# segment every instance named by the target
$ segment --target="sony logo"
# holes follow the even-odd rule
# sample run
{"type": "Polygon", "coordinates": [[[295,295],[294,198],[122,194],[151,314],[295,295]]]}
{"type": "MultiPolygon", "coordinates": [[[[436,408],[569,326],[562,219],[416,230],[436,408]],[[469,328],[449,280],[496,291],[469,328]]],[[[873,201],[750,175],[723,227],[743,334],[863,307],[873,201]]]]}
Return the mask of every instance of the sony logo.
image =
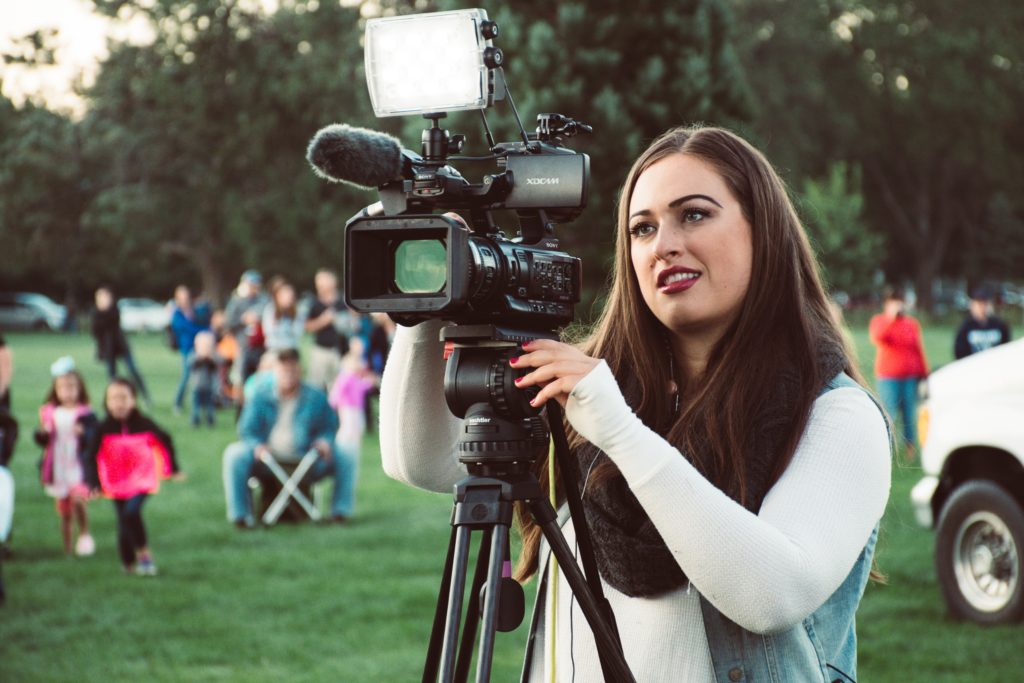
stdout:
{"type": "Polygon", "coordinates": [[[559,184],[560,178],[556,177],[532,177],[524,179],[527,185],[555,185],[559,184]]]}

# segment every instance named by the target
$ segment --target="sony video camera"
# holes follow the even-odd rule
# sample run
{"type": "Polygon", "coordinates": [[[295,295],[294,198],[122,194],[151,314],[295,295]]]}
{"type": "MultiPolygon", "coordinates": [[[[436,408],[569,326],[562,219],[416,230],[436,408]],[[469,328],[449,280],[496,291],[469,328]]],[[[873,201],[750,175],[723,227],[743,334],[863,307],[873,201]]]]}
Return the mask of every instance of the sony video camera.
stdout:
{"type": "Polygon", "coordinates": [[[307,156],[317,173],[329,179],[378,189],[380,201],[348,220],[345,231],[345,300],[350,307],[361,312],[385,312],[402,324],[413,324],[428,318],[441,318],[460,324],[490,324],[518,330],[552,331],[572,320],[581,287],[581,261],[560,250],[552,226],[575,219],[588,203],[589,157],[562,146],[563,139],[591,128],[560,114],[539,114],[536,133],[526,134],[505,84],[502,52],[491,44],[499,30],[481,9],[375,19],[367,23],[365,46],[367,83],[377,116],[421,114],[431,123],[423,132],[419,154],[403,148],[397,139],[383,133],[342,125],[326,126],[312,140],[307,156]],[[446,111],[479,109],[490,149],[488,156],[460,157],[466,139],[440,128],[446,111]],[[522,139],[495,144],[483,110],[496,100],[508,98],[522,139]],[[476,183],[468,181],[452,163],[458,161],[495,163],[496,169],[476,183]],[[495,223],[495,211],[515,211],[519,234],[511,238],[495,223]]]}

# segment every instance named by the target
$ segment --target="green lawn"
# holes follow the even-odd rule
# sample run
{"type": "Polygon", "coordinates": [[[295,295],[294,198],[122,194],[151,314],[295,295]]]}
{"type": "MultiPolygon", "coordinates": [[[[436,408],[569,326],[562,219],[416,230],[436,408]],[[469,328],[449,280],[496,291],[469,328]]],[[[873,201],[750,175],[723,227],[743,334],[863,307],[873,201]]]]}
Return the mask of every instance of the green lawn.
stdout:
{"type": "MultiPolygon", "coordinates": [[[[54,509],[36,481],[37,448],[31,442],[35,413],[48,385],[48,365],[59,355],[71,353],[85,370],[89,388],[98,399],[104,376],[87,337],[13,334],[7,338],[15,354],[14,404],[24,432],[12,466],[17,483],[13,560],[4,564],[9,601],[0,611],[0,681],[116,681],[145,679],[163,681],[404,681],[419,680],[448,533],[451,498],[412,490],[386,478],[378,465],[376,437],[369,437],[364,450],[357,516],[346,526],[285,525],[269,530],[238,532],[225,522],[219,454],[233,436],[233,417],[222,411],[217,428],[195,430],[169,410],[180,362],[157,335],[132,338],[135,355],[158,400],[153,417],[174,434],[188,482],[168,484],[146,504],[146,522],[161,575],[153,580],[122,576],[116,555],[113,510],[108,501],[89,504],[98,553],[88,560],[63,557],[54,509]]],[[[859,615],[861,681],[1018,681],[1024,658],[1024,629],[983,628],[953,622],[945,615],[931,562],[932,534],[915,526],[907,495],[920,473],[911,465],[894,471],[893,493],[880,544],[879,563],[890,585],[870,587],[859,615]]],[[[525,626],[515,634],[499,634],[493,681],[516,681],[525,626]]],[[[949,362],[951,328],[931,328],[926,337],[932,362],[949,362]]],[[[862,329],[853,333],[865,362],[872,358],[862,329]]]]}

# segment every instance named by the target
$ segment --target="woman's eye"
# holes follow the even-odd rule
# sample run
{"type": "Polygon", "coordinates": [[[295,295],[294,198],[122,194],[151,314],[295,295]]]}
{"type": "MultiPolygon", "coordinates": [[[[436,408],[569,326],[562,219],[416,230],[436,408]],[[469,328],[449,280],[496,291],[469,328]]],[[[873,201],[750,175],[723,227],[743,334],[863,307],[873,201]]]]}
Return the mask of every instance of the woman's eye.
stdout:
{"type": "Polygon", "coordinates": [[[684,223],[694,223],[702,221],[709,216],[709,212],[705,209],[693,208],[683,210],[682,217],[684,223]]]}
{"type": "Polygon", "coordinates": [[[638,223],[630,227],[629,230],[630,235],[634,237],[639,237],[646,236],[655,232],[656,228],[650,223],[638,223]]]}

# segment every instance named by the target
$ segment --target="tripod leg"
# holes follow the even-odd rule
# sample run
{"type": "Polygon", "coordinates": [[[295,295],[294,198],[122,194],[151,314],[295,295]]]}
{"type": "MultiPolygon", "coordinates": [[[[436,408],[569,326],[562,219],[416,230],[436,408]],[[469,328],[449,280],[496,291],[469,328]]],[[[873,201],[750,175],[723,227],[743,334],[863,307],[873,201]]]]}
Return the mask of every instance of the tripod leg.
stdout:
{"type": "Polygon", "coordinates": [[[454,667],[463,601],[471,530],[463,525],[456,528],[453,571],[448,600],[448,610],[444,635],[441,669],[440,675],[442,683],[448,683],[454,680],[454,667]]]}
{"type": "Polygon", "coordinates": [[[487,683],[490,677],[496,628],[498,621],[498,609],[501,597],[502,569],[504,563],[509,536],[509,527],[497,523],[493,529],[493,533],[483,615],[483,621],[477,667],[476,683],[487,683]]]}
{"type": "Polygon", "coordinates": [[[606,681],[614,681],[618,683],[632,683],[634,679],[626,662],[615,632],[608,624],[599,604],[590,589],[582,572],[575,561],[571,550],[558,527],[554,510],[545,498],[529,500],[531,511],[537,521],[566,580],[577,599],[594,635],[606,681]]]}
{"type": "Polygon", "coordinates": [[[487,578],[487,558],[490,550],[493,533],[493,529],[485,529],[480,544],[475,572],[469,595],[470,597],[466,612],[466,621],[460,644],[455,676],[457,682],[467,681],[480,614],[480,605],[479,596],[487,578]]]}
{"type": "Polygon", "coordinates": [[[447,613],[449,585],[451,580],[455,547],[456,529],[452,528],[439,592],[423,674],[422,683],[436,683],[441,651],[442,637],[444,631],[445,617],[447,613]]]}

